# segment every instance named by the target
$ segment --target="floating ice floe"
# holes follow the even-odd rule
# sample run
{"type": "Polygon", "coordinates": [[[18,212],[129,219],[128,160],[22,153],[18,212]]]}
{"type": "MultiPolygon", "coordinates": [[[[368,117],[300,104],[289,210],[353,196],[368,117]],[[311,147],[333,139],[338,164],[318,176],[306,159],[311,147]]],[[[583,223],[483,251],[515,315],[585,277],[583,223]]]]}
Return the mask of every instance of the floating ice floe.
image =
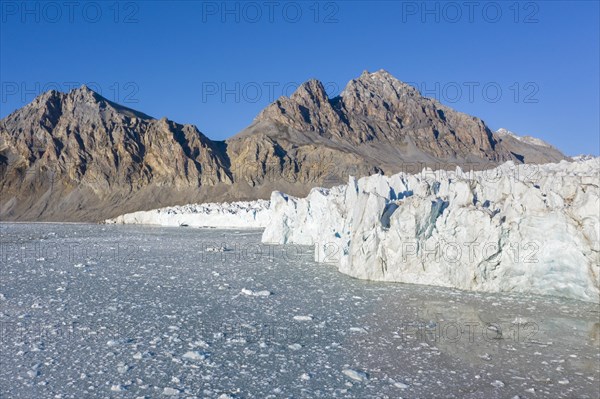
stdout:
{"type": "Polygon", "coordinates": [[[116,392],[122,392],[126,391],[126,388],[123,386],[119,384],[116,384],[111,386],[111,391],[116,392]]]}
{"type": "Polygon", "coordinates": [[[271,295],[273,294],[269,291],[265,290],[258,291],[254,291],[249,289],[243,288],[241,291],[242,294],[249,296],[266,297],[271,295]]]}
{"type": "Polygon", "coordinates": [[[183,356],[183,358],[196,361],[205,360],[208,356],[208,354],[203,352],[197,351],[187,351],[183,356]]]}
{"type": "Polygon", "coordinates": [[[355,370],[351,369],[343,369],[342,373],[353,380],[358,381],[365,381],[369,379],[369,378],[368,374],[362,371],[355,370]]]}
{"type": "Polygon", "coordinates": [[[174,396],[179,394],[181,390],[169,387],[165,387],[163,390],[163,395],[168,396],[174,396]]]}
{"type": "Polygon", "coordinates": [[[293,317],[294,320],[299,321],[312,321],[313,319],[313,317],[311,316],[297,315],[293,317]]]}
{"type": "Polygon", "coordinates": [[[217,247],[209,247],[205,248],[205,252],[225,252],[230,250],[223,246],[219,246],[217,247]]]}

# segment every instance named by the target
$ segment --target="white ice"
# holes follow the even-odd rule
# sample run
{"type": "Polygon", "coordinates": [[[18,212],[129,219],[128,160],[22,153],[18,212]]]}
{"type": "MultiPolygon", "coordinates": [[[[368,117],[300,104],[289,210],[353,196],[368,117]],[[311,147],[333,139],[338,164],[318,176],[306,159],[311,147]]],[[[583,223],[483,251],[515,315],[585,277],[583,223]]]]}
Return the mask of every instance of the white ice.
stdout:
{"type": "Polygon", "coordinates": [[[108,224],[137,224],[169,226],[209,227],[230,228],[263,228],[269,220],[269,202],[265,200],[246,201],[227,203],[209,203],[167,207],[148,211],[140,211],[119,216],[104,222],[108,224]]]}
{"type": "Polygon", "coordinates": [[[411,283],[452,287],[468,290],[495,292],[513,292],[559,296],[597,302],[599,297],[600,226],[599,173],[600,157],[589,160],[542,165],[517,165],[509,162],[495,169],[476,172],[423,170],[420,174],[411,175],[402,173],[391,176],[374,175],[357,180],[351,177],[348,184],[330,189],[314,189],[303,200],[275,191],[271,198],[271,217],[262,237],[264,243],[315,245],[315,261],[336,264],[341,272],[362,279],[411,283]]]}
{"type": "MultiPolygon", "coordinates": [[[[465,290],[550,295],[595,302],[599,301],[600,269],[600,203],[599,186],[600,158],[582,158],[578,161],[541,165],[519,165],[509,162],[494,169],[482,171],[435,171],[427,169],[417,174],[376,175],[359,179],[350,177],[348,184],[330,189],[314,188],[306,198],[297,198],[275,191],[269,201],[197,204],[164,208],[119,216],[106,223],[229,228],[265,228],[262,238],[263,243],[315,245],[315,261],[334,264],[343,273],[362,279],[452,287],[465,290]]],[[[230,249],[223,246],[209,246],[203,251],[227,253],[230,249]]]]}

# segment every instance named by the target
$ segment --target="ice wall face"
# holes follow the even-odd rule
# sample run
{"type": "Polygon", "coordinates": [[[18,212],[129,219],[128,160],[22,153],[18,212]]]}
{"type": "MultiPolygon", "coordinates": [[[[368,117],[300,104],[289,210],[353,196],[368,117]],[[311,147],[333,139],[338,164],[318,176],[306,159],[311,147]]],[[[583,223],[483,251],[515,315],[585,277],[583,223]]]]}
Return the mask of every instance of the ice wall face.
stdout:
{"type": "Polygon", "coordinates": [[[280,243],[315,244],[315,260],[336,264],[341,272],[358,278],[446,286],[469,290],[500,292],[500,291],[562,296],[589,301],[598,301],[600,261],[600,158],[580,162],[539,165],[515,165],[509,162],[495,169],[477,172],[423,170],[419,175],[398,174],[390,177],[376,175],[356,180],[351,177],[348,185],[336,187],[330,190],[314,189],[307,198],[298,199],[276,192],[271,196],[271,218],[263,234],[263,242],[280,243]]]}
{"type": "Polygon", "coordinates": [[[269,202],[263,200],[226,203],[216,203],[194,204],[162,208],[148,211],[143,211],[126,214],[105,221],[106,223],[127,224],[140,224],[170,226],[207,227],[226,228],[264,228],[269,221],[269,202]]]}

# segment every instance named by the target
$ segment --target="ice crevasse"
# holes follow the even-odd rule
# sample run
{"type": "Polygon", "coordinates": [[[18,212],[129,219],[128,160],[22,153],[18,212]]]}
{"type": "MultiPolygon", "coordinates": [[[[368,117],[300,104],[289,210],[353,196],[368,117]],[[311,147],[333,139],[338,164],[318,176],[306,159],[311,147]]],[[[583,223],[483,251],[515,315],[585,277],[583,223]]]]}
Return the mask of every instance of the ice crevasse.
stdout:
{"type": "Polygon", "coordinates": [[[350,177],[348,184],[328,189],[316,188],[305,198],[296,198],[276,191],[271,195],[269,220],[262,237],[264,243],[315,245],[315,260],[335,264],[341,272],[357,278],[453,287],[466,290],[497,292],[515,292],[559,296],[594,302],[599,302],[600,267],[600,157],[591,160],[541,165],[516,165],[510,162],[486,171],[433,171],[427,168],[418,174],[375,175],[358,179],[350,177]]]}

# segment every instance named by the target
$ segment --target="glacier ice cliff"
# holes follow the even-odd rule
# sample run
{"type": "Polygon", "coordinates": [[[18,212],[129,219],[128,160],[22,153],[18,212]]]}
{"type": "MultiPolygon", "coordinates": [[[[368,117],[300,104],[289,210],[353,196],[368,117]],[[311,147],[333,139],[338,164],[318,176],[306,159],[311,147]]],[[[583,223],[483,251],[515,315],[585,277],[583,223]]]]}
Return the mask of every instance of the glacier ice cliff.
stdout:
{"type": "Polygon", "coordinates": [[[194,204],[161,208],[147,211],[142,211],[121,215],[113,219],[105,220],[106,224],[139,224],[169,226],[207,227],[224,228],[264,228],[269,221],[269,201],[263,200],[234,202],[194,204]]]}
{"type": "Polygon", "coordinates": [[[552,295],[597,302],[599,297],[600,247],[600,157],[590,160],[540,165],[518,165],[508,162],[496,168],[477,172],[424,170],[414,175],[402,173],[391,176],[375,175],[359,179],[350,177],[348,184],[330,189],[314,188],[306,198],[297,198],[273,191],[270,203],[270,217],[261,240],[266,243],[315,245],[315,261],[336,264],[340,271],[356,278],[453,287],[466,290],[552,295]]]}

